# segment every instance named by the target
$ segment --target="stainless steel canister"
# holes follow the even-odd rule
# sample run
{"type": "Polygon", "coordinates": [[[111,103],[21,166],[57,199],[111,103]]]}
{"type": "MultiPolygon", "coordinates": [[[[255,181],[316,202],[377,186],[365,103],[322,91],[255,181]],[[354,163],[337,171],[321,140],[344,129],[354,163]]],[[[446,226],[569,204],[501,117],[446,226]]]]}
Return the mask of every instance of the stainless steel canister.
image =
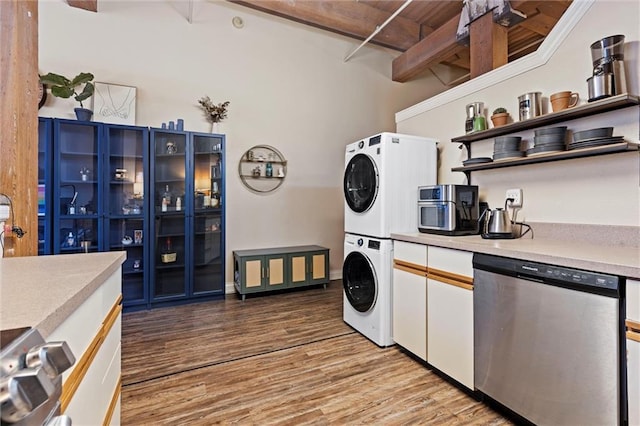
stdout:
{"type": "Polygon", "coordinates": [[[541,92],[529,92],[518,97],[519,105],[519,118],[521,121],[536,117],[542,115],[542,99],[541,92]]]}

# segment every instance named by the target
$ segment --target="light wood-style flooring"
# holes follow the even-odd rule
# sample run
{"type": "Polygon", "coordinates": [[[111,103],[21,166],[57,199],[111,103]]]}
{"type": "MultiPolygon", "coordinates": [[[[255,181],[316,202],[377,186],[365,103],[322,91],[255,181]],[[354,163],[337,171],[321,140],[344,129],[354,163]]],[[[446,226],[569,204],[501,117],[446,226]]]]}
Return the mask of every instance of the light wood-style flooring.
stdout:
{"type": "Polygon", "coordinates": [[[227,295],[227,300],[124,314],[122,340],[122,425],[280,424],[342,425],[347,424],[446,424],[507,425],[511,422],[446,381],[397,347],[380,348],[343,323],[341,281],[333,281],[325,291],[322,287],[260,296],[249,296],[244,303],[234,295],[227,295]]]}

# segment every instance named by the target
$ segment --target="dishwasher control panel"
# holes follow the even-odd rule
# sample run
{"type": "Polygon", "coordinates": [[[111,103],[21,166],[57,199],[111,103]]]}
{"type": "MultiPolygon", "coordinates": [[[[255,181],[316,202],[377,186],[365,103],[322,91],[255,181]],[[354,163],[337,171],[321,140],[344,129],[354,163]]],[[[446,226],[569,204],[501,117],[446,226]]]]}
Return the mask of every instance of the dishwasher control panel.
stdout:
{"type": "Polygon", "coordinates": [[[473,262],[474,268],[481,269],[512,276],[519,276],[536,280],[547,281],[553,281],[559,283],[565,283],[565,285],[580,287],[584,286],[596,289],[619,291],[621,282],[621,278],[617,276],[552,265],[545,264],[517,259],[499,257],[495,256],[475,253],[473,262]]]}
{"type": "Polygon", "coordinates": [[[619,277],[567,268],[534,263],[524,262],[517,266],[523,274],[530,275],[537,277],[553,279],[585,285],[617,290],[619,285],[619,277]]]}

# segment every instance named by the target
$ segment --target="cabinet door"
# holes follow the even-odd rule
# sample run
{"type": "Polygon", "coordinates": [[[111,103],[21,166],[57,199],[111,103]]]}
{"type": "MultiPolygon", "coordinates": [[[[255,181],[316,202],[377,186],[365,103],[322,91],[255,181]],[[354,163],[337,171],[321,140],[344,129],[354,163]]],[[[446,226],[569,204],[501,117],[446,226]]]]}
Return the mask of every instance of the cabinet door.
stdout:
{"type": "Polygon", "coordinates": [[[53,202],[51,208],[53,212],[53,254],[78,253],[85,251],[95,251],[104,250],[105,246],[102,229],[103,199],[100,181],[103,172],[100,159],[101,147],[101,125],[97,123],[54,119],[54,175],[53,202]]]}
{"type": "Polygon", "coordinates": [[[327,283],[329,279],[329,271],[328,252],[323,251],[321,252],[313,252],[308,254],[307,258],[309,275],[308,277],[308,281],[310,285],[327,283]]]}
{"type": "Polygon", "coordinates": [[[425,271],[411,270],[402,270],[395,266],[393,272],[393,322],[393,340],[398,344],[423,360],[427,361],[427,281],[425,271]]]}
{"type": "Polygon", "coordinates": [[[141,305],[148,302],[148,251],[149,244],[145,244],[145,238],[149,238],[148,220],[145,219],[145,187],[148,181],[148,132],[147,128],[113,125],[105,125],[105,144],[107,151],[106,175],[104,192],[106,196],[105,203],[106,230],[108,250],[127,251],[127,258],[122,267],[122,290],[124,306],[141,305]]]}
{"type": "Polygon", "coordinates": [[[264,256],[248,256],[241,258],[239,267],[240,269],[240,283],[243,290],[262,290],[264,287],[264,278],[265,274],[264,265],[264,256]]]}
{"type": "Polygon", "coordinates": [[[182,132],[163,131],[156,129],[151,129],[151,147],[153,158],[151,170],[152,174],[152,184],[150,188],[154,221],[153,237],[154,241],[152,295],[154,301],[182,298],[188,296],[189,271],[187,267],[190,261],[188,257],[188,246],[191,236],[187,233],[188,225],[188,218],[186,214],[187,203],[185,199],[187,170],[187,134],[182,132]]]}
{"type": "Polygon", "coordinates": [[[189,179],[186,204],[188,211],[193,211],[193,240],[190,246],[192,255],[189,257],[193,260],[192,271],[192,296],[206,296],[214,294],[224,294],[225,285],[224,278],[224,213],[223,186],[222,173],[223,135],[191,134],[191,143],[193,154],[193,173],[188,173],[189,179]]]}
{"type": "Polygon", "coordinates": [[[290,281],[291,286],[300,286],[308,284],[307,270],[308,272],[307,259],[307,253],[301,253],[297,254],[293,254],[289,255],[290,281]]]}
{"type": "MultiPolygon", "coordinates": [[[[451,377],[469,388],[474,390],[473,327],[473,291],[429,278],[427,282],[427,322],[428,326],[427,337],[427,361],[432,365],[451,377]]],[[[431,260],[431,246],[428,253],[431,260]]]]}
{"type": "Polygon", "coordinates": [[[39,118],[38,137],[38,254],[43,255],[52,254],[52,238],[51,238],[53,214],[51,201],[52,187],[52,169],[53,165],[52,156],[52,149],[53,145],[52,140],[52,119],[39,118]]]}
{"type": "Polygon", "coordinates": [[[640,333],[635,333],[635,340],[628,337],[627,340],[627,366],[628,388],[628,400],[629,426],[640,426],[640,333]]]}
{"type": "Polygon", "coordinates": [[[286,255],[274,255],[266,256],[264,261],[266,266],[265,279],[265,289],[271,289],[286,286],[286,270],[285,265],[286,259],[286,255]]]}

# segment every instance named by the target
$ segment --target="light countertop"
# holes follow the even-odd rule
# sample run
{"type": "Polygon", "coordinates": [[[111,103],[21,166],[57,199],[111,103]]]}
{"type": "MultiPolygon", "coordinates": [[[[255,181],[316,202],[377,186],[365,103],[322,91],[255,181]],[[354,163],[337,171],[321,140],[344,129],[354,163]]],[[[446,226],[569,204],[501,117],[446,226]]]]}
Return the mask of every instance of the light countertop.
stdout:
{"type": "Polygon", "coordinates": [[[543,238],[530,239],[527,235],[519,239],[507,240],[486,240],[477,235],[471,236],[446,236],[422,233],[393,233],[390,238],[397,240],[506,257],[562,266],[579,269],[640,279],[640,247],[611,246],[575,241],[565,241],[543,238]]]}
{"type": "Polygon", "coordinates": [[[45,339],[53,331],[93,293],[110,276],[119,269],[126,257],[125,251],[96,253],[6,258],[0,259],[0,329],[5,330],[26,327],[37,328],[45,339]]]}

